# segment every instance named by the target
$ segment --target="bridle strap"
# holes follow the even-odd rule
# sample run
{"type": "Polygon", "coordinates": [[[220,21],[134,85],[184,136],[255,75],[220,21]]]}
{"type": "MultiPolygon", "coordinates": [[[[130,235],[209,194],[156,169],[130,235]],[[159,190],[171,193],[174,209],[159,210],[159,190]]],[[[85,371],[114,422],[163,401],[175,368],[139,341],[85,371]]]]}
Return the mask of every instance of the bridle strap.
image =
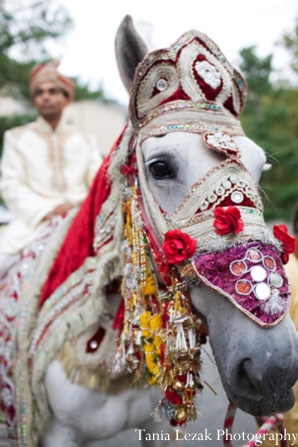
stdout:
{"type": "Polygon", "coordinates": [[[151,223],[145,210],[143,199],[140,191],[139,189],[138,196],[138,203],[141,214],[145,232],[148,238],[150,245],[154,252],[154,253],[158,253],[160,250],[162,245],[151,223]]]}
{"type": "MultiPolygon", "coordinates": [[[[226,447],[233,447],[233,441],[232,443],[233,435],[233,425],[237,409],[232,403],[229,403],[224,423],[224,430],[225,434],[223,440],[223,445],[226,447]]],[[[258,439],[254,435],[254,438],[246,443],[245,443],[243,447],[255,447],[257,441],[262,440],[263,436],[265,437],[268,432],[272,429],[277,420],[275,415],[271,415],[259,429],[255,435],[258,435],[258,439]]],[[[280,447],[287,447],[288,444],[286,439],[284,437],[284,425],[282,422],[279,426],[280,443],[280,447]]]]}

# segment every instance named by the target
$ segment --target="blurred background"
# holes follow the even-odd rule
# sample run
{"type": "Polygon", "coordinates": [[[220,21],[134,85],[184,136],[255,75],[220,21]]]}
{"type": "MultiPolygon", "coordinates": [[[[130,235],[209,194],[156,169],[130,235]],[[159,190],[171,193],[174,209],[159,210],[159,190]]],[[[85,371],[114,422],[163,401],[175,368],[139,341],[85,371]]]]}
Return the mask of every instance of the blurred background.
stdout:
{"type": "Polygon", "coordinates": [[[245,3],[234,0],[214,0],[210,2],[187,0],[179,5],[169,1],[152,0],[147,3],[134,0],[114,0],[110,5],[94,0],[0,0],[0,154],[5,129],[28,122],[36,115],[30,103],[28,91],[28,76],[33,65],[55,57],[61,60],[61,72],[74,78],[76,85],[76,101],[67,108],[64,119],[78,127],[96,134],[103,155],[107,153],[123,127],[127,116],[128,96],[119,78],[114,55],[114,39],[117,28],[125,14],[132,15],[137,28],[146,40],[150,49],[168,46],[186,31],[194,27],[205,33],[215,41],[229,60],[236,60],[247,79],[249,90],[247,105],[242,118],[245,133],[265,150],[272,168],[263,174],[260,186],[265,204],[265,216],[268,221],[290,221],[293,208],[298,199],[298,7],[297,0],[251,0],[245,3]]]}

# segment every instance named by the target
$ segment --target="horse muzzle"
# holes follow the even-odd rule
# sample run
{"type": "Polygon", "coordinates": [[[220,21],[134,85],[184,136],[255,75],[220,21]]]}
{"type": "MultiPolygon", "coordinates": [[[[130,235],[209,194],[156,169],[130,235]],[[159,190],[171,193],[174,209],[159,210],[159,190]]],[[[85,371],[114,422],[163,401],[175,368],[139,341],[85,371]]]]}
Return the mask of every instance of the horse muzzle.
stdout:
{"type": "Polygon", "coordinates": [[[270,326],[278,324],[285,316],[289,307],[290,299],[289,283],[284,271],[279,252],[275,246],[258,242],[237,245],[220,252],[203,253],[194,259],[193,266],[198,278],[206,285],[220,294],[226,297],[241,311],[261,326],[270,326]]]}

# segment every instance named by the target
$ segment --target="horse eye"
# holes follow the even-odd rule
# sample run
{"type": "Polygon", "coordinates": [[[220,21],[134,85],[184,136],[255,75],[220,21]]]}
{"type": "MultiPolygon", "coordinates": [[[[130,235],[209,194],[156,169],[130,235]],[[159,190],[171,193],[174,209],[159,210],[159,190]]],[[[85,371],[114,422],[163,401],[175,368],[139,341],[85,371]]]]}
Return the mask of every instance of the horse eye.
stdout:
{"type": "Polygon", "coordinates": [[[156,161],[151,164],[150,164],[149,168],[151,173],[155,179],[172,178],[173,178],[174,174],[172,169],[171,168],[166,162],[162,161],[156,161]]]}

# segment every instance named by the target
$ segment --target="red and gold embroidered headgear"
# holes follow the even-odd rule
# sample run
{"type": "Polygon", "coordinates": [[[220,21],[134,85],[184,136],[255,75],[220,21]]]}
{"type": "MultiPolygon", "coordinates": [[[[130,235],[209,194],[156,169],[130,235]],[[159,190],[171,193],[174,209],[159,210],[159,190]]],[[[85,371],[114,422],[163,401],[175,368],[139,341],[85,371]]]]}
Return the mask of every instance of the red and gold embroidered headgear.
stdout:
{"type": "Polygon", "coordinates": [[[34,67],[31,72],[30,77],[29,84],[30,94],[32,98],[35,91],[39,84],[46,82],[52,82],[58,85],[62,90],[68,94],[71,99],[73,98],[74,94],[74,83],[70,78],[65,76],[60,73],[57,69],[60,63],[59,59],[52,59],[49,63],[45,64],[41,64],[34,67]]]}
{"type": "Polygon", "coordinates": [[[130,110],[130,117],[135,130],[140,131],[140,141],[150,136],[158,136],[173,131],[184,131],[197,132],[208,131],[215,125],[219,131],[227,125],[235,136],[243,133],[239,120],[240,115],[245,105],[247,89],[245,81],[241,74],[228,62],[216,44],[205,35],[197,31],[193,30],[184,34],[177,42],[167,49],[160,50],[150,53],[139,65],[136,71],[131,93],[130,110]]]}

